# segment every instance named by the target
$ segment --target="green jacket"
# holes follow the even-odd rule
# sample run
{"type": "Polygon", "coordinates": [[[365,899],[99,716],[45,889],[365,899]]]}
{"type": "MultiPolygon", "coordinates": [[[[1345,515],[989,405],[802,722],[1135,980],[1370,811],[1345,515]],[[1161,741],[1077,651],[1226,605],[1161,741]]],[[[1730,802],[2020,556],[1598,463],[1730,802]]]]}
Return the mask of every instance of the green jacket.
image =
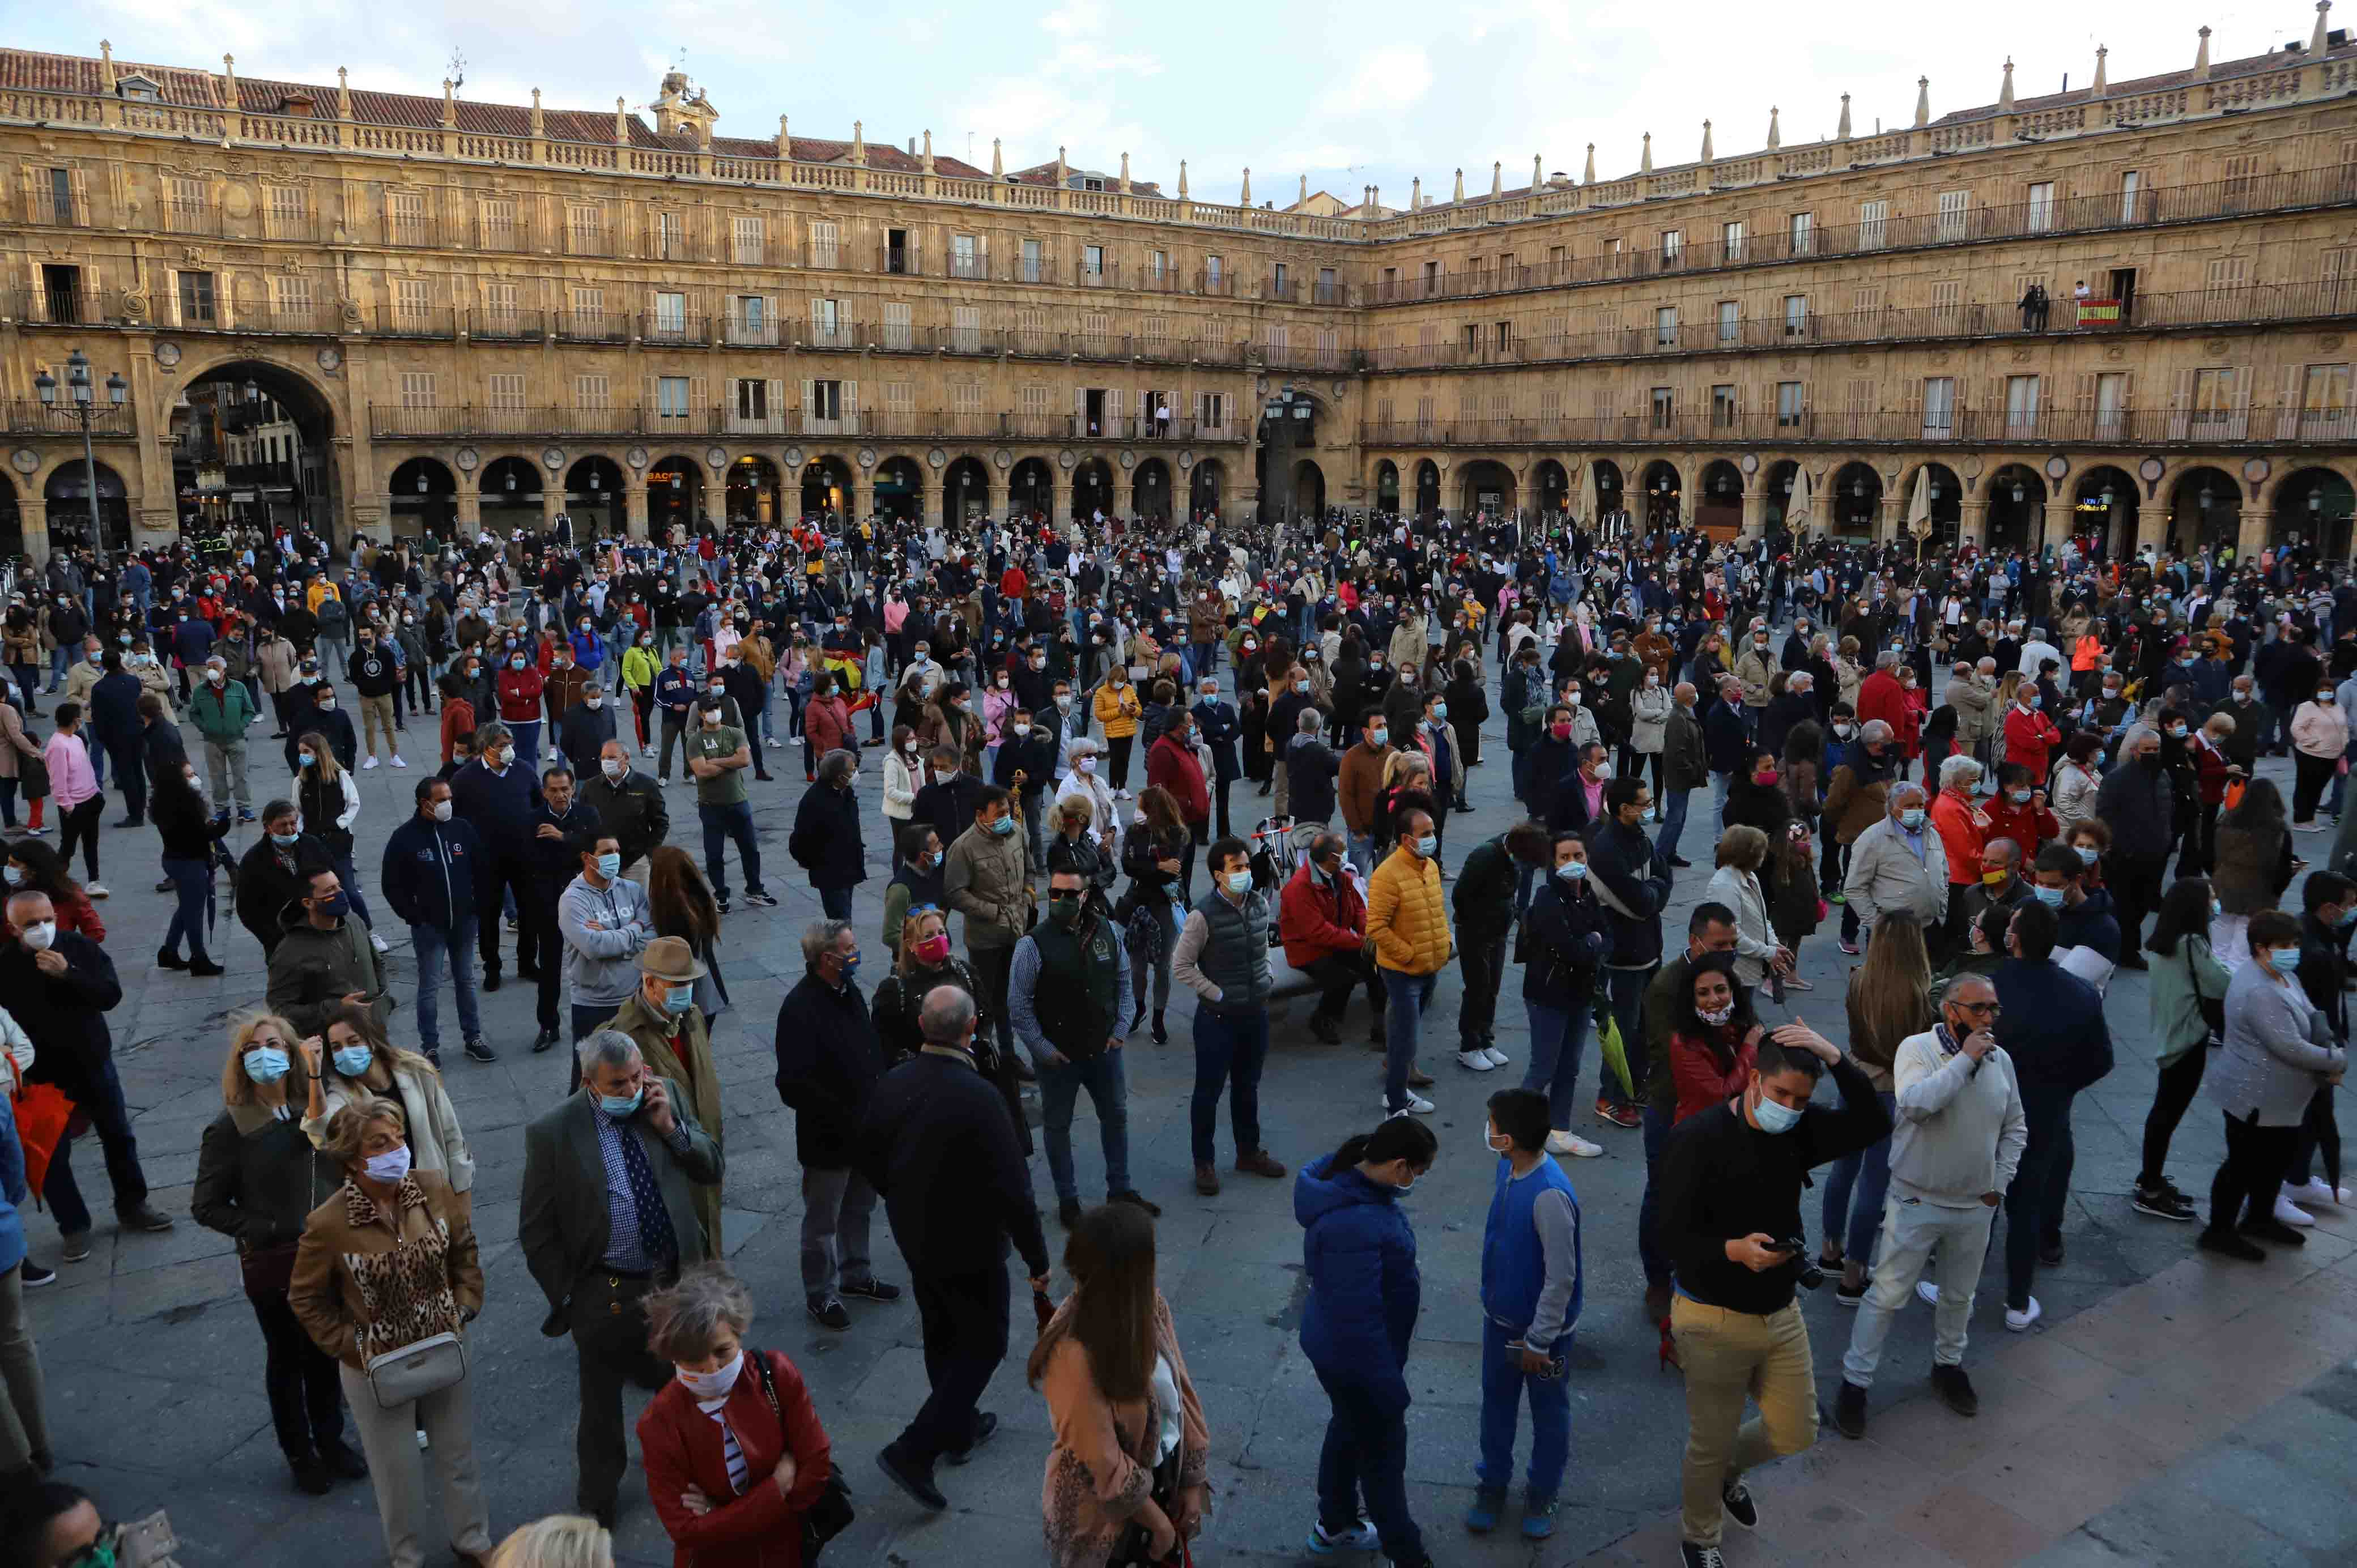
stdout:
{"type": "Polygon", "coordinates": [[[2210,940],[2204,935],[2180,935],[2174,954],[2149,954],[2151,1034],[2157,1064],[2167,1066],[2192,1049],[2203,1047],[2211,1039],[2211,1027],[2201,1004],[2212,1003],[2221,1013],[2232,976],[2213,954],[2210,940]]]}
{"type": "Polygon", "coordinates": [[[225,745],[243,739],[244,732],[257,712],[245,685],[234,680],[226,680],[216,689],[209,681],[199,678],[189,707],[191,715],[204,740],[225,745]]]}

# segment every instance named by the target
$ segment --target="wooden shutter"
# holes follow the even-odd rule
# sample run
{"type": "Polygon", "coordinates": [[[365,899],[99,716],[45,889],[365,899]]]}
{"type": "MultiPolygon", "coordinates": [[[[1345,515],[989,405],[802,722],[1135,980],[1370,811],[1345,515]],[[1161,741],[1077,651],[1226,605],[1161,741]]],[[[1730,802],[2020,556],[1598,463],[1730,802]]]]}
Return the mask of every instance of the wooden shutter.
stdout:
{"type": "Polygon", "coordinates": [[[801,412],[805,432],[815,419],[814,404],[814,379],[803,378],[801,382],[801,412]]]}
{"type": "Polygon", "coordinates": [[[775,423],[780,419],[783,413],[783,380],[780,378],[770,378],[767,381],[764,413],[774,430],[780,427],[775,423]]]}
{"type": "Polygon", "coordinates": [[[855,381],[845,381],[841,383],[841,414],[846,433],[857,434],[859,412],[858,383],[855,381]]]}

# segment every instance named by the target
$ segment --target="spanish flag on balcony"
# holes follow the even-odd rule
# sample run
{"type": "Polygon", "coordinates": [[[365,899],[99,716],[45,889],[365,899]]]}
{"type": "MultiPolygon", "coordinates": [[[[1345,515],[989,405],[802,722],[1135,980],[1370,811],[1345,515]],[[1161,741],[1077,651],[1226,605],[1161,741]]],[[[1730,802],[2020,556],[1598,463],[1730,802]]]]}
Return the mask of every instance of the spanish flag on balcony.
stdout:
{"type": "Polygon", "coordinates": [[[2121,301],[2117,299],[2090,299],[2077,301],[2077,319],[2080,325],[2117,325],[2121,317],[2121,301]]]}

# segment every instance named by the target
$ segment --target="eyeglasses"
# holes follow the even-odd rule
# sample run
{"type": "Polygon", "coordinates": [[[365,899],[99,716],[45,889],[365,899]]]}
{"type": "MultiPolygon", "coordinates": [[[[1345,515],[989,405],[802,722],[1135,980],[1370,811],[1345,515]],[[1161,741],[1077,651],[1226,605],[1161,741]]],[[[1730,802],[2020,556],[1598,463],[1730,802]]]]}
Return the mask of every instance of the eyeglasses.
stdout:
{"type": "Polygon", "coordinates": [[[2002,1011],[2000,1004],[1994,1001],[1977,1003],[1972,1002],[1960,1002],[1955,1004],[1966,1012],[1978,1015],[1992,1018],[1999,1016],[2002,1011]]]}

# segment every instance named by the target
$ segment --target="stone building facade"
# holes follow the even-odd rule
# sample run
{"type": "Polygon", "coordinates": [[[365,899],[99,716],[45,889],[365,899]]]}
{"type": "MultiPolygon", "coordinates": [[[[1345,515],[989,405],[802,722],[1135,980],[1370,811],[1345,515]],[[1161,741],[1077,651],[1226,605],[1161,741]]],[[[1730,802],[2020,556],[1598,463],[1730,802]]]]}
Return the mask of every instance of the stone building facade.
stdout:
{"type": "Polygon", "coordinates": [[[2319,6],[2307,44],[2212,66],[2206,28],[2190,70],[2107,84],[2017,101],[2008,64],[1994,103],[1934,118],[1922,82],[1911,126],[1825,139],[1720,158],[1706,122],[1697,160],[1607,180],[1544,172],[1387,208],[1379,190],[1262,206],[1207,203],[1108,168],[974,166],[909,142],[717,134],[718,110],[674,74],[649,116],[424,98],[117,61],[0,50],[0,402],[8,420],[0,514],[33,555],[88,525],[80,423],[33,396],[76,349],[129,392],[91,419],[109,542],[170,538],[186,514],[172,431],[190,389],[229,381],[285,412],[319,463],[311,510],[339,537],[498,526],[565,510],[591,527],[633,533],[704,515],[778,519],[806,511],[1169,513],[1341,505],[1674,515],[1731,533],[1782,521],[1818,529],[2029,544],[2094,530],[2108,546],[2320,534],[2345,554],[2357,446],[2350,371],[2357,357],[2357,55],[2319,6]]]}

